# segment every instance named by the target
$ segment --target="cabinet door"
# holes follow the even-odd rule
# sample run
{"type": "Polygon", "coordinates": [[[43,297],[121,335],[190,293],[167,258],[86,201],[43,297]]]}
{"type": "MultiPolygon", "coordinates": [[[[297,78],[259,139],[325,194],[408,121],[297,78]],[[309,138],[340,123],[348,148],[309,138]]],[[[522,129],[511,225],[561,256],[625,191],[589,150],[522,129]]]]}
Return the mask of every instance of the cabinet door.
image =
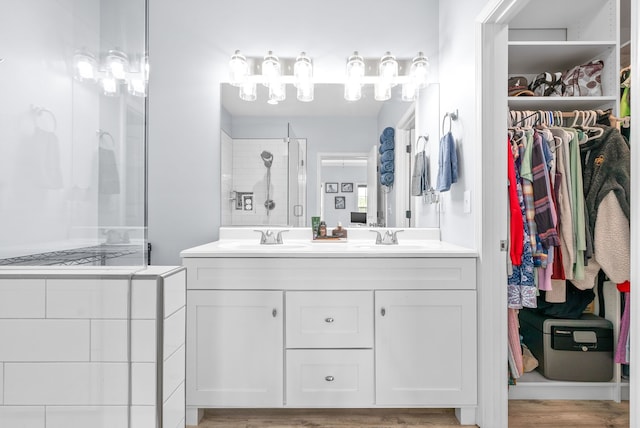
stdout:
{"type": "Polygon", "coordinates": [[[188,315],[187,338],[188,348],[187,383],[187,406],[216,407],[227,406],[268,407],[282,407],[283,402],[283,296],[281,291],[188,291],[188,315]]]}
{"type": "Polygon", "coordinates": [[[409,406],[434,405],[450,406],[475,405],[477,396],[476,323],[476,304],[475,291],[377,291],[375,295],[376,313],[375,317],[376,401],[377,405],[405,405],[409,406]]]}

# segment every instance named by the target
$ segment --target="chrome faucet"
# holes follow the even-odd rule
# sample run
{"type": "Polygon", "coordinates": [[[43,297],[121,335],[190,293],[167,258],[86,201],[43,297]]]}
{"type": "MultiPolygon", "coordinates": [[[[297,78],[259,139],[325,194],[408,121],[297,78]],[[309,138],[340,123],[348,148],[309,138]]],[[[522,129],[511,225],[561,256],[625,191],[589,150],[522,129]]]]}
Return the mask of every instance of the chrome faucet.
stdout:
{"type": "Polygon", "coordinates": [[[375,230],[371,230],[370,232],[376,232],[376,242],[375,240],[376,245],[398,245],[397,233],[404,231],[402,230],[395,230],[397,231],[386,230],[383,235],[379,231],[375,230]]]}
{"type": "Polygon", "coordinates": [[[261,233],[260,244],[268,245],[283,244],[282,233],[289,231],[287,230],[282,230],[275,234],[272,230],[268,229],[264,231],[260,230],[255,230],[255,232],[261,233]]]}

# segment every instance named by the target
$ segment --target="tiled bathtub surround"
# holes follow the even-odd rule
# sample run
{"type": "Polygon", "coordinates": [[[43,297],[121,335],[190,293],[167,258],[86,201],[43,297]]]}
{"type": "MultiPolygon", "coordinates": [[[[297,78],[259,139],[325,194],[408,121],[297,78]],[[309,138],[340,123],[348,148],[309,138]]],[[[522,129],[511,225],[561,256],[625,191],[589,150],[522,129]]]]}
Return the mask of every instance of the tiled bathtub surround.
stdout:
{"type": "Polygon", "coordinates": [[[180,268],[73,270],[44,270],[36,268],[27,270],[0,269],[0,414],[0,427],[67,428],[149,428],[156,427],[157,403],[161,401],[164,427],[184,426],[184,391],[185,271],[180,268]],[[163,377],[159,394],[157,386],[158,373],[163,377]],[[157,364],[157,355],[162,356],[162,365],[157,364]],[[131,306],[129,310],[129,292],[131,296],[131,306]]]}

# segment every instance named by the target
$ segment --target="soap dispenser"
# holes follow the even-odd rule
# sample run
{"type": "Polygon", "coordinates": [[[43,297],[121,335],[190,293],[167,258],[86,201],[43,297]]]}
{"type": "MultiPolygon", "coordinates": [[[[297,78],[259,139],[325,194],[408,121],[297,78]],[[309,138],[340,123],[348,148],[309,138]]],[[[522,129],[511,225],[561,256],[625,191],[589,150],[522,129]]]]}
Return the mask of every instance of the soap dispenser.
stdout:
{"type": "Polygon", "coordinates": [[[332,236],[334,237],[346,239],[347,237],[347,230],[343,228],[341,222],[338,222],[337,226],[332,232],[332,236]]]}
{"type": "Polygon", "coordinates": [[[327,230],[325,221],[321,221],[319,226],[318,233],[318,237],[321,238],[326,238],[327,234],[327,230]]]}

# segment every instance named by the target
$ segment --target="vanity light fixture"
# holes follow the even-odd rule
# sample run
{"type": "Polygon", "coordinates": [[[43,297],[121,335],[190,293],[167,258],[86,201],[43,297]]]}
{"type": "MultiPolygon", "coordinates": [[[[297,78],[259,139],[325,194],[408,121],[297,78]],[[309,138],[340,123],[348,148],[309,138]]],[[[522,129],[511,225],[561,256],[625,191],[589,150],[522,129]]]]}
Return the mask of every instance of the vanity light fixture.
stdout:
{"type": "Polygon", "coordinates": [[[246,57],[240,53],[240,50],[236,50],[234,54],[229,62],[230,76],[230,84],[237,87],[241,87],[249,76],[249,66],[247,62],[246,57]]]}
{"type": "Polygon", "coordinates": [[[97,77],[98,67],[96,59],[92,54],[83,50],[75,53],[73,60],[74,78],[81,82],[87,81],[90,82],[97,82],[97,77]]]}
{"type": "Polygon", "coordinates": [[[128,56],[123,52],[117,49],[109,50],[105,58],[105,66],[107,71],[111,72],[114,78],[121,80],[126,80],[126,74],[129,70],[129,63],[128,56]]]}
{"type": "Polygon", "coordinates": [[[411,78],[419,89],[425,88],[428,83],[429,74],[430,70],[430,65],[427,57],[424,56],[423,52],[419,52],[417,56],[413,58],[410,68],[409,74],[411,78]]]}
{"type": "Polygon", "coordinates": [[[269,88],[272,84],[277,84],[280,78],[281,74],[281,67],[280,62],[277,56],[273,55],[272,51],[268,51],[267,55],[264,58],[262,64],[262,76],[264,77],[263,84],[269,88]]]}
{"type": "Polygon", "coordinates": [[[269,98],[267,102],[270,104],[275,105],[282,101],[286,100],[286,88],[284,83],[280,82],[274,82],[272,81],[269,86],[269,98]]]}
{"type": "Polygon", "coordinates": [[[105,96],[113,97],[118,96],[120,92],[119,89],[119,85],[117,79],[113,76],[111,72],[107,72],[107,74],[101,78],[101,84],[103,92],[105,96]]]}
{"type": "Polygon", "coordinates": [[[413,81],[409,81],[402,84],[402,88],[401,97],[402,101],[410,102],[415,101],[417,97],[418,89],[417,85],[413,81]]]}
{"type": "Polygon", "coordinates": [[[149,63],[147,55],[139,55],[132,67],[128,55],[118,49],[109,50],[104,57],[104,61],[99,65],[94,54],[83,48],[75,53],[73,59],[73,67],[74,79],[80,82],[99,83],[103,95],[111,97],[121,95],[120,86],[125,84],[130,95],[146,97],[149,77],[149,63]]]}
{"type": "Polygon", "coordinates": [[[313,76],[313,66],[310,58],[306,55],[305,51],[301,53],[296,59],[294,66],[294,84],[297,89],[297,100],[304,102],[309,102],[314,100],[314,85],[312,80],[313,76]]]}
{"type": "Polygon", "coordinates": [[[348,59],[345,88],[345,100],[354,101],[361,98],[361,85],[366,84],[374,84],[374,98],[382,102],[391,98],[391,88],[399,84],[402,84],[402,101],[415,101],[419,90],[427,86],[429,74],[429,62],[421,51],[412,60],[406,59],[399,60],[388,51],[378,60],[360,57],[356,52],[348,59]],[[366,71],[377,70],[377,74],[373,74],[367,75],[366,71]],[[401,70],[404,74],[400,75],[401,70]],[[359,85],[354,84],[358,81],[359,85]]]}
{"type": "Polygon", "coordinates": [[[374,84],[374,96],[375,100],[380,101],[385,101],[391,99],[391,84],[384,81],[379,81],[374,84]]]}
{"type": "Polygon", "coordinates": [[[346,68],[346,79],[344,97],[346,101],[358,101],[362,95],[362,80],[365,74],[365,65],[363,57],[355,50],[353,54],[348,58],[346,68]]]}
{"type": "Polygon", "coordinates": [[[389,82],[390,86],[394,86],[397,84],[395,80],[397,79],[398,75],[398,63],[395,57],[390,52],[386,52],[380,60],[379,67],[379,76],[382,81],[389,82]]]}
{"type": "Polygon", "coordinates": [[[135,71],[129,73],[127,81],[128,92],[132,95],[142,97],[146,96],[149,74],[149,69],[148,56],[143,55],[136,64],[135,71]]]}
{"type": "Polygon", "coordinates": [[[240,87],[239,96],[242,100],[247,101],[255,101],[257,98],[257,86],[255,82],[245,81],[240,87]]]}

